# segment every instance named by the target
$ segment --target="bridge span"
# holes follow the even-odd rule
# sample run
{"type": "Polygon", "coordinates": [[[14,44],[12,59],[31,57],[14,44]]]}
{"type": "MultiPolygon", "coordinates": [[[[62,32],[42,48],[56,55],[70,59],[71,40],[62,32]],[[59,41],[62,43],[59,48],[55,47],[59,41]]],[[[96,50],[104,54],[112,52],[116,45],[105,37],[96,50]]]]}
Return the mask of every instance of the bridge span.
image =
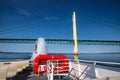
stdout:
{"type": "MultiPolygon", "coordinates": [[[[120,40],[78,40],[78,44],[81,45],[111,45],[116,46],[114,45],[119,46],[120,46],[120,40]]],[[[24,38],[0,38],[0,43],[34,43],[32,44],[36,43],[37,39],[28,38],[30,39],[24,38]]],[[[71,39],[45,39],[46,43],[49,44],[74,44],[74,41],[71,39]]]]}

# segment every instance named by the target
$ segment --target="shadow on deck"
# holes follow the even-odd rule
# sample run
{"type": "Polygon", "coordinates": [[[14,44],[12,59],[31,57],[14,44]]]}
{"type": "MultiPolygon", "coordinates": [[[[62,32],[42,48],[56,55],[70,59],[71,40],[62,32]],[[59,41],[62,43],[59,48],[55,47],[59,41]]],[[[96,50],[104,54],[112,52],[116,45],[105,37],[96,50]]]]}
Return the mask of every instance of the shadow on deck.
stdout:
{"type": "MultiPolygon", "coordinates": [[[[18,76],[13,77],[13,79],[11,80],[47,80],[47,77],[43,76],[39,76],[35,74],[32,72],[32,68],[29,67],[27,68],[21,72],[16,75],[18,76]]],[[[8,78],[7,80],[9,80],[8,78]]]]}

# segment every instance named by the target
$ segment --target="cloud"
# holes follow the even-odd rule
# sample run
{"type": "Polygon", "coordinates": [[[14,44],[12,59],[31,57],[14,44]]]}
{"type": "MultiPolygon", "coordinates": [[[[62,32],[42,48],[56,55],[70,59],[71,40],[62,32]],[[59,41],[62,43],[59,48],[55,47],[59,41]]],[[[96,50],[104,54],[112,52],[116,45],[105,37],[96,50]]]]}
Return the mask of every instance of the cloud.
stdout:
{"type": "Polygon", "coordinates": [[[60,18],[53,16],[48,16],[50,17],[47,16],[43,18],[45,19],[43,20],[58,20],[60,18]]]}
{"type": "Polygon", "coordinates": [[[17,12],[22,15],[28,16],[32,15],[31,14],[28,10],[19,8],[17,8],[17,12]]]}

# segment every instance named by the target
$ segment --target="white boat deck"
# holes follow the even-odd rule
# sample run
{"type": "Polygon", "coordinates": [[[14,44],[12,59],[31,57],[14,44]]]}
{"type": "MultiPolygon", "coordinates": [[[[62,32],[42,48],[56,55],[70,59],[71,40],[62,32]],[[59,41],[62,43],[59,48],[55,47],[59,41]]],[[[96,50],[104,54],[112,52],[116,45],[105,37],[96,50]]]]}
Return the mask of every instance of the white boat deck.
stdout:
{"type": "MultiPolygon", "coordinates": [[[[44,75],[41,76],[40,74],[39,76],[34,74],[33,72],[32,74],[32,67],[28,68],[24,70],[15,77],[12,77],[16,80],[120,80],[120,68],[109,67],[97,65],[88,64],[84,63],[81,63],[70,61],[69,65],[69,69],[68,72],[64,73],[59,73],[55,74],[57,73],[52,73],[52,75],[49,75],[54,77],[50,79],[48,79],[47,73],[44,77],[44,75]],[[65,79],[59,77],[59,79],[55,79],[54,76],[64,76],[65,79]],[[69,78],[66,78],[67,77],[69,78]]],[[[1,65],[3,65],[2,62],[1,65]]]]}
{"type": "Polygon", "coordinates": [[[98,78],[105,77],[118,76],[120,76],[120,68],[115,68],[102,66],[96,66],[96,74],[98,78]]]}

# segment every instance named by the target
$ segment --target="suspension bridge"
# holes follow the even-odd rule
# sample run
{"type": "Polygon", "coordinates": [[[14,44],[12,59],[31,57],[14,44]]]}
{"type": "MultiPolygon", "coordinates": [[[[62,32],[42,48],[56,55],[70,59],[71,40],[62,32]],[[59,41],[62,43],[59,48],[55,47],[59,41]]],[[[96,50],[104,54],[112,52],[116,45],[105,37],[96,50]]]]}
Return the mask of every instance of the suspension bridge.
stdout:
{"type": "MultiPolygon", "coordinates": [[[[114,45],[119,46],[120,46],[120,40],[77,40],[79,45],[111,45],[116,46],[114,45]]],[[[29,44],[33,43],[32,44],[36,43],[37,39],[27,38],[0,38],[0,43],[31,43],[29,44]]],[[[49,44],[74,44],[74,41],[71,39],[45,39],[46,43],[49,44]]]]}

